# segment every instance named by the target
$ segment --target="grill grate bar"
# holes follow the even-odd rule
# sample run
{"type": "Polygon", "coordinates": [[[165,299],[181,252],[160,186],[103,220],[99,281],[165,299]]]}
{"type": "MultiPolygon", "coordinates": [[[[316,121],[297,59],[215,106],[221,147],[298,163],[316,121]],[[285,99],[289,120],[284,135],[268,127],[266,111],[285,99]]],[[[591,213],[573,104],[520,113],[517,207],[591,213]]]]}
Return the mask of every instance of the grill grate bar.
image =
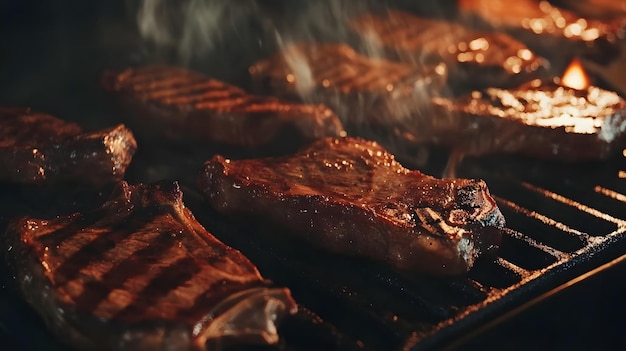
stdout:
{"type": "Polygon", "coordinates": [[[522,279],[530,275],[530,271],[520,267],[513,263],[501,257],[497,257],[495,262],[500,266],[515,273],[519,275],[522,279]]]}
{"type": "Polygon", "coordinates": [[[571,255],[554,248],[547,245],[542,244],[522,233],[518,231],[508,228],[504,229],[505,234],[522,241],[532,247],[540,250],[546,253],[559,260],[567,259],[571,257],[571,255]]]}
{"type": "Polygon", "coordinates": [[[489,294],[491,290],[491,288],[485,286],[479,282],[474,279],[468,277],[466,280],[466,283],[473,288],[482,292],[486,294],[489,294]]]}
{"type": "Polygon", "coordinates": [[[607,188],[600,186],[596,186],[595,188],[594,186],[594,191],[601,194],[618,201],[626,203],[626,195],[607,188]]]}
{"type": "Polygon", "coordinates": [[[588,234],[572,228],[563,223],[546,216],[539,213],[520,206],[513,202],[497,196],[493,195],[494,199],[500,204],[504,206],[508,207],[519,213],[523,214],[529,217],[540,221],[548,225],[556,228],[566,233],[571,234],[580,238],[584,240],[585,246],[589,241],[590,237],[588,234]]]}
{"type": "Polygon", "coordinates": [[[626,221],[619,219],[613,217],[596,209],[590,207],[574,200],[568,198],[559,194],[553,192],[549,190],[538,187],[526,182],[522,182],[521,185],[525,188],[543,195],[557,201],[562,203],[576,208],[582,211],[604,220],[613,223],[617,224],[618,226],[622,226],[626,225],[626,221]]]}

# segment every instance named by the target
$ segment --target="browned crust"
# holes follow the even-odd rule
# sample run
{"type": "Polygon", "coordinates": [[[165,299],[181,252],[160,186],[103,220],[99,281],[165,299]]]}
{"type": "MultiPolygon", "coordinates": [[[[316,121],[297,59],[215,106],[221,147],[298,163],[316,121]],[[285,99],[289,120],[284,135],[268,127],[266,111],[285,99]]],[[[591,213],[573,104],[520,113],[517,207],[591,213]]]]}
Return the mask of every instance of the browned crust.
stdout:
{"type": "Polygon", "coordinates": [[[506,33],[481,31],[451,21],[420,17],[401,11],[390,10],[379,13],[366,13],[350,20],[349,24],[354,33],[367,45],[368,51],[383,52],[387,57],[416,65],[444,61],[448,67],[449,83],[464,88],[494,86],[515,86],[546,74],[549,65],[546,60],[537,56],[525,45],[506,33]]]}
{"type": "Polygon", "coordinates": [[[360,54],[345,44],[301,42],[287,45],[279,52],[252,65],[249,70],[258,91],[283,97],[328,105],[338,114],[349,130],[357,130],[361,127],[389,127],[405,123],[423,112],[424,107],[429,105],[430,97],[437,94],[445,85],[447,74],[444,65],[423,65],[417,66],[381,59],[373,59],[360,54]]]}
{"type": "Polygon", "coordinates": [[[456,274],[467,271],[480,253],[498,247],[504,221],[484,182],[468,180],[438,180],[415,171],[406,170],[377,144],[354,138],[334,139],[328,138],[319,141],[291,157],[254,160],[228,160],[218,155],[207,161],[198,181],[199,186],[213,207],[224,214],[253,216],[267,220],[297,237],[330,251],[382,261],[399,268],[438,274],[456,274]],[[446,231],[440,227],[422,222],[422,218],[435,221],[438,216],[447,222],[453,212],[460,215],[463,231],[446,231]],[[355,152],[350,159],[344,153],[336,158],[341,163],[333,165],[333,148],[350,149],[352,144],[359,144],[363,153],[355,152]],[[481,213],[480,218],[472,218],[464,208],[472,208],[481,213]],[[348,178],[353,180],[349,183],[343,183],[348,178]]]}
{"type": "Polygon", "coordinates": [[[248,94],[240,88],[183,68],[166,66],[149,66],[140,68],[131,68],[118,72],[108,71],[103,74],[102,83],[105,90],[116,94],[125,106],[131,111],[133,120],[150,129],[153,133],[175,140],[189,140],[246,147],[256,147],[283,141],[295,133],[300,137],[299,143],[303,143],[327,136],[338,136],[344,134],[343,127],[335,114],[323,105],[304,104],[291,102],[274,98],[248,94]]]}
{"type": "Polygon", "coordinates": [[[74,181],[82,183],[103,184],[121,180],[134,155],[137,144],[131,131],[123,125],[86,133],[76,124],[63,121],[47,114],[32,112],[28,109],[12,108],[0,114],[3,124],[0,132],[3,136],[0,146],[0,180],[9,182],[38,184],[74,181]]]}
{"type": "Polygon", "coordinates": [[[542,159],[553,159],[569,162],[577,162],[604,159],[610,156],[616,147],[624,142],[624,135],[626,131],[626,103],[617,94],[592,87],[587,91],[578,91],[549,84],[536,88],[527,86],[509,90],[490,89],[486,92],[477,91],[458,98],[450,99],[439,98],[434,100],[434,114],[444,125],[436,134],[440,136],[439,143],[459,150],[468,155],[481,155],[491,153],[515,153],[542,159]],[[576,110],[577,124],[586,128],[569,125],[562,126],[558,120],[563,109],[560,105],[558,112],[535,110],[533,106],[545,106],[548,110],[562,101],[562,106],[568,104],[569,99],[579,101],[602,110],[593,115],[586,115],[584,106],[573,105],[569,108],[576,110]],[[514,97],[519,95],[526,98],[517,97],[520,104],[529,104],[528,109],[518,110],[508,105],[516,102],[514,97]],[[505,104],[497,95],[501,93],[509,96],[505,104]],[[612,105],[602,105],[609,100],[618,102],[612,105]],[[556,119],[553,125],[549,123],[550,118],[556,119]],[[541,99],[552,99],[552,101],[541,101],[541,99]],[[542,119],[546,125],[538,124],[542,119]],[[554,94],[558,96],[553,98],[550,94],[554,94]]]}
{"type": "Polygon", "coordinates": [[[48,220],[22,218],[11,223],[6,233],[6,238],[11,249],[7,257],[25,298],[40,314],[54,333],[64,342],[83,350],[203,350],[206,340],[234,335],[240,342],[248,341],[274,343],[277,337],[273,324],[275,318],[295,312],[296,306],[287,289],[269,287],[254,265],[240,252],[221,243],[201,226],[182,202],[182,194],[176,183],[147,186],[122,183],[113,197],[101,208],[93,212],[48,220]]]}

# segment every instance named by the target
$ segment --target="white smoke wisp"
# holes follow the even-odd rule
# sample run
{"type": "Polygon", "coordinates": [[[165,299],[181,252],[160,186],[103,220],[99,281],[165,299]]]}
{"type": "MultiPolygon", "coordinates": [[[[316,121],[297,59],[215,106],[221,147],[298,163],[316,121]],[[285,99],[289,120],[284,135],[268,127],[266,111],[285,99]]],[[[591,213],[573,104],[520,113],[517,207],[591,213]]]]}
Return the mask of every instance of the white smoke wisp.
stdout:
{"type": "Polygon", "coordinates": [[[287,78],[293,80],[295,89],[302,101],[313,102],[320,100],[314,96],[317,82],[311,62],[312,57],[318,57],[315,44],[324,43],[338,43],[347,44],[358,51],[371,57],[382,57],[382,52],[375,45],[364,45],[356,41],[354,32],[349,28],[349,21],[358,14],[372,10],[373,1],[369,0],[356,1],[352,0],[336,0],[332,1],[320,1],[298,2],[304,7],[294,8],[289,17],[273,23],[274,36],[276,49],[280,54],[285,65],[286,72],[291,72],[287,78]]]}
{"type": "Polygon", "coordinates": [[[140,34],[145,38],[154,42],[159,45],[171,45],[173,39],[170,30],[165,22],[166,10],[161,0],[144,0],[137,14],[137,21],[140,34]]]}
{"type": "MultiPolygon", "coordinates": [[[[184,64],[194,58],[202,57],[216,48],[227,34],[235,33],[235,38],[238,33],[245,31],[251,17],[258,9],[255,1],[243,0],[234,1],[224,0],[183,0],[179,1],[161,0],[143,0],[137,14],[137,22],[140,35],[146,40],[155,44],[159,47],[173,49],[184,64]]],[[[255,33],[245,33],[250,36],[255,33]]]]}
{"type": "Polygon", "coordinates": [[[312,93],[316,87],[315,86],[315,82],[309,61],[305,54],[299,50],[297,45],[289,46],[284,44],[280,33],[276,32],[275,34],[277,43],[281,50],[285,63],[288,67],[289,71],[293,72],[293,77],[296,90],[300,97],[304,100],[306,100],[308,95],[312,93]]]}
{"type": "MultiPolygon", "coordinates": [[[[424,78],[415,82],[413,100],[401,98],[402,102],[395,101],[396,94],[400,94],[400,89],[391,91],[387,106],[383,106],[385,98],[377,98],[374,94],[339,91],[332,84],[334,77],[325,77],[320,74],[320,68],[325,66],[319,62],[325,60],[326,52],[316,52],[317,44],[328,43],[338,43],[346,45],[355,50],[358,54],[373,60],[395,60],[389,54],[376,28],[368,28],[364,31],[358,32],[351,22],[365,13],[375,14],[389,10],[389,4],[383,1],[363,0],[335,0],[333,1],[310,1],[290,13],[290,17],[275,23],[275,42],[276,50],[281,56],[286,81],[292,84],[292,88],[302,101],[313,103],[324,103],[333,109],[343,122],[348,126],[351,134],[377,140],[395,153],[404,154],[416,164],[423,164],[428,157],[426,149],[421,147],[423,137],[419,127],[425,124],[422,119],[432,116],[430,98],[438,94],[438,84],[433,84],[429,77],[433,65],[426,63],[422,56],[411,57],[410,61],[403,63],[416,67],[416,73],[424,70],[424,78]],[[377,118],[385,118],[394,130],[383,130],[376,127],[372,121],[377,118]]],[[[349,65],[342,67],[332,67],[340,76],[344,70],[358,69],[349,65]]],[[[448,76],[438,70],[446,70],[445,64],[437,65],[438,74],[448,76]]]]}

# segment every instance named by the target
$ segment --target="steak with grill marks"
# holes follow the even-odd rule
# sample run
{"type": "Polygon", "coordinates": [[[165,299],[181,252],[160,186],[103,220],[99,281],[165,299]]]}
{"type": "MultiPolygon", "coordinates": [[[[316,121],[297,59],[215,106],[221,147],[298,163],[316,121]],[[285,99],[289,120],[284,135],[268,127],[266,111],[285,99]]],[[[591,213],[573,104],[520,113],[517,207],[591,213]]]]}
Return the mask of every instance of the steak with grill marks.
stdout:
{"type": "Polygon", "coordinates": [[[543,159],[552,159],[569,162],[594,160],[607,158],[618,145],[623,144],[626,131],[626,102],[618,94],[593,86],[583,90],[579,90],[537,80],[513,89],[487,88],[453,98],[434,98],[435,115],[442,121],[440,127],[441,143],[449,146],[457,152],[468,155],[481,155],[489,153],[516,153],[543,159]]]}
{"type": "Polygon", "coordinates": [[[69,123],[47,114],[34,112],[27,108],[0,108],[0,181],[33,184],[64,182],[84,182],[98,184],[113,182],[122,179],[137,147],[133,134],[123,125],[92,132],[85,132],[76,123],[69,123]]]}
{"type": "Polygon", "coordinates": [[[9,250],[5,253],[10,266],[14,269],[21,292],[61,340],[77,348],[87,350],[205,350],[205,342],[225,337],[233,337],[240,341],[276,342],[278,338],[274,324],[277,318],[295,312],[296,306],[287,289],[270,287],[255,267],[243,254],[219,241],[203,228],[185,206],[177,183],[131,186],[123,182],[108,202],[96,210],[48,220],[24,218],[12,222],[5,233],[9,250]]]}
{"type": "Polygon", "coordinates": [[[605,65],[619,57],[621,49],[619,41],[626,39],[626,16],[617,16],[613,18],[597,19],[578,15],[568,10],[553,5],[551,1],[519,0],[513,2],[505,0],[459,0],[458,4],[460,16],[474,25],[478,23],[493,30],[505,31],[518,38],[536,52],[548,58],[556,72],[562,72],[567,64],[575,57],[581,57],[591,59],[605,65]]]}
{"type": "Polygon", "coordinates": [[[115,93],[124,104],[134,113],[133,117],[143,128],[152,127],[153,134],[162,135],[175,140],[191,140],[242,147],[262,147],[270,145],[279,145],[282,150],[286,147],[287,140],[297,148],[306,143],[325,136],[339,136],[345,134],[342,124],[334,113],[323,105],[303,104],[281,100],[271,97],[252,95],[237,87],[183,68],[157,65],[140,68],[131,68],[118,72],[107,71],[103,76],[103,85],[106,90],[115,93]]]}
{"type": "Polygon", "coordinates": [[[230,160],[218,155],[207,161],[198,181],[198,185],[211,205],[223,214],[269,220],[275,227],[284,228],[294,236],[332,252],[363,257],[387,263],[397,268],[436,274],[458,274],[469,270],[479,254],[495,249],[499,246],[505,221],[485,183],[481,180],[461,179],[438,179],[403,167],[383,148],[376,143],[356,138],[326,138],[313,143],[292,156],[258,159],[230,160]]]}
{"type": "Polygon", "coordinates": [[[449,83],[458,88],[467,89],[491,86],[512,87],[547,74],[549,65],[546,60],[535,55],[526,45],[505,33],[481,31],[450,21],[420,17],[396,10],[389,10],[385,12],[363,14],[349,21],[350,27],[370,51],[382,51],[388,57],[409,63],[418,64],[444,61],[448,67],[449,83]]]}
{"type": "Polygon", "coordinates": [[[430,98],[443,88],[447,77],[445,65],[422,65],[418,67],[409,64],[369,58],[360,54],[345,44],[294,43],[285,46],[282,51],[253,65],[249,69],[258,91],[292,99],[300,99],[308,102],[323,103],[332,108],[339,116],[350,133],[356,135],[379,128],[388,129],[398,128],[416,118],[424,117],[430,105],[430,98]]]}

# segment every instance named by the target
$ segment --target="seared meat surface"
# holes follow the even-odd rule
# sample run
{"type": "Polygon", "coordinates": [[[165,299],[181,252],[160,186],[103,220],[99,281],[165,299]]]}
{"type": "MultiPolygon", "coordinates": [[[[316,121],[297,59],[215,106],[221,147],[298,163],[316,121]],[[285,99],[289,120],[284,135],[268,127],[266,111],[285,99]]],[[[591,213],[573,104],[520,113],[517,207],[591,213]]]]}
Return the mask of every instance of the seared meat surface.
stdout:
{"type": "Polygon", "coordinates": [[[358,53],[345,44],[335,44],[296,43],[288,45],[280,52],[251,66],[249,70],[259,90],[280,96],[328,105],[337,113],[351,133],[357,135],[362,127],[367,130],[378,128],[393,128],[424,114],[429,105],[430,98],[445,85],[447,75],[445,65],[422,65],[418,67],[408,64],[379,59],[372,59],[358,53]]]}
{"type": "Polygon", "coordinates": [[[203,228],[185,206],[177,183],[130,186],[124,182],[102,207],[93,211],[50,219],[22,218],[11,223],[5,234],[8,242],[6,256],[15,273],[21,292],[60,339],[76,348],[86,350],[205,350],[206,341],[224,337],[236,337],[240,342],[251,341],[276,342],[278,337],[273,322],[282,315],[295,312],[296,306],[287,289],[269,287],[253,264],[238,251],[223,244],[203,228]]]}
{"type": "Polygon", "coordinates": [[[447,126],[442,124],[438,133],[440,137],[439,142],[470,155],[480,155],[488,153],[518,153],[539,158],[569,161],[582,161],[606,158],[617,144],[621,142],[626,131],[626,102],[616,94],[593,86],[584,90],[578,90],[549,83],[542,83],[538,81],[512,89],[490,88],[452,99],[438,98],[434,100],[435,114],[442,121],[446,121],[447,126]]]}
{"type": "Polygon", "coordinates": [[[460,0],[458,3],[460,14],[473,23],[482,22],[493,29],[506,31],[521,40],[536,52],[548,57],[555,70],[560,71],[575,57],[584,57],[603,63],[609,62],[619,55],[619,45],[615,42],[626,39],[626,16],[600,20],[578,15],[568,10],[554,6],[549,1],[525,0],[518,0],[513,2],[505,0],[460,0]]]}
{"type": "Polygon", "coordinates": [[[43,113],[33,112],[26,108],[0,108],[0,115],[0,173],[0,181],[9,182],[35,184],[63,182],[83,182],[97,184],[109,183],[122,179],[137,147],[133,134],[123,125],[92,132],[84,132],[79,125],[67,122],[43,113]]]}
{"type": "Polygon", "coordinates": [[[225,215],[254,217],[270,221],[276,227],[285,229],[294,236],[332,252],[363,257],[387,263],[397,268],[437,274],[459,274],[470,269],[478,255],[498,247],[505,221],[485,183],[481,180],[459,179],[438,179],[403,167],[383,148],[376,143],[357,138],[324,138],[288,157],[240,160],[229,160],[218,155],[207,161],[197,183],[212,206],[225,215]]]}
{"type": "Polygon", "coordinates": [[[149,129],[157,135],[176,140],[212,143],[246,147],[259,147],[274,143],[285,147],[286,140],[291,140],[299,146],[310,141],[327,136],[339,136],[344,134],[343,127],[336,115],[324,105],[303,104],[281,100],[271,97],[251,95],[239,88],[226,83],[183,68],[157,65],[140,68],[131,68],[118,72],[106,72],[103,76],[103,85],[106,90],[114,93],[131,111],[135,122],[149,129]]]}
{"type": "Polygon", "coordinates": [[[435,63],[443,61],[448,67],[449,83],[464,89],[493,86],[504,87],[512,87],[546,74],[548,66],[547,61],[537,56],[525,45],[506,33],[481,31],[450,21],[420,17],[405,12],[394,10],[389,10],[385,12],[367,13],[350,20],[350,27],[366,45],[369,51],[378,52],[382,51],[387,57],[416,65],[427,63],[435,63]]]}

